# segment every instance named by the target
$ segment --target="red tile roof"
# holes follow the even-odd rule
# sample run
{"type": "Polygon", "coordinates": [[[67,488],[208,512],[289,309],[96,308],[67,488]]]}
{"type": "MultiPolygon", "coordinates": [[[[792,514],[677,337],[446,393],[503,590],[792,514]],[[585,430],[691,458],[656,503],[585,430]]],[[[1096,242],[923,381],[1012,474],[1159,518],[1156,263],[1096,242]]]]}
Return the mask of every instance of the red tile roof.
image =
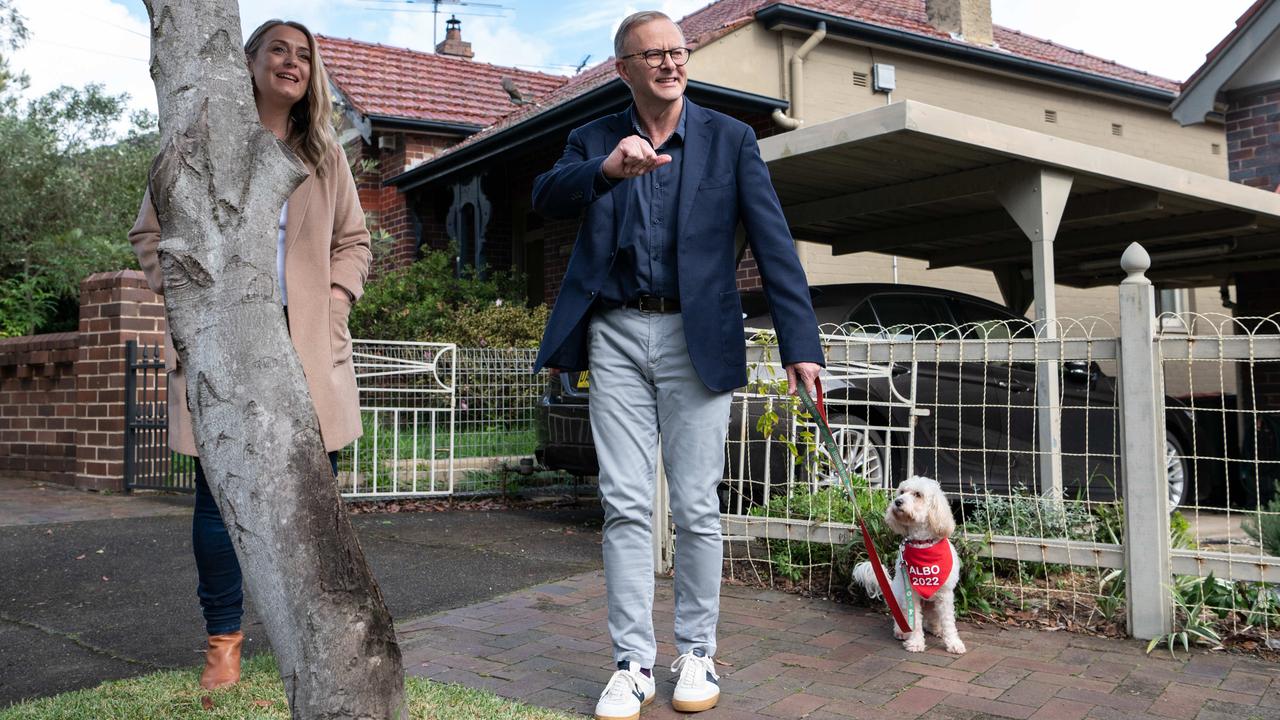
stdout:
{"type": "Polygon", "coordinates": [[[465,59],[346,39],[316,36],[324,64],[331,78],[358,112],[367,115],[382,115],[400,118],[488,126],[515,108],[501,84],[502,77],[511,77],[526,98],[537,98],[565,84],[570,78],[471,61],[465,59]]]}

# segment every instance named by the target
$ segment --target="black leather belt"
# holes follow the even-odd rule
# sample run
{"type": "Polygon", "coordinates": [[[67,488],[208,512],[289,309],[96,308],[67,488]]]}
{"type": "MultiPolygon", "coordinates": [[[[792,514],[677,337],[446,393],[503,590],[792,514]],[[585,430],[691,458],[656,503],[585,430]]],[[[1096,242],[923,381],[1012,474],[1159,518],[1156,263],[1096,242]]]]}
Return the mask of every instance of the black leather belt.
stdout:
{"type": "Polygon", "coordinates": [[[654,313],[672,313],[680,311],[680,303],[678,299],[667,298],[649,295],[643,295],[635,299],[623,303],[623,307],[639,310],[643,312],[654,313]]]}

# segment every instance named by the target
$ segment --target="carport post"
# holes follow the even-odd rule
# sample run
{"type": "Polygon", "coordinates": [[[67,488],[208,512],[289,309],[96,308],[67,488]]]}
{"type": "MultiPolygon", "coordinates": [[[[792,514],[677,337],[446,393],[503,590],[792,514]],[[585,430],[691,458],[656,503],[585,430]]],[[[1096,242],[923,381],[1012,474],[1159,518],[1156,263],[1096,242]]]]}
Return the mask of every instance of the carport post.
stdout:
{"type": "Polygon", "coordinates": [[[662,445],[660,436],[658,447],[656,470],[657,475],[654,498],[653,516],[651,522],[655,575],[664,576],[672,570],[674,545],[671,530],[668,484],[662,457],[662,445]]]}
{"type": "Polygon", "coordinates": [[[1122,478],[1125,518],[1125,561],[1128,625],[1130,635],[1144,640],[1159,637],[1171,632],[1173,615],[1170,560],[1168,487],[1166,476],[1162,372],[1156,357],[1156,317],[1153,285],[1144,273],[1151,267],[1149,254],[1136,241],[1122,254],[1121,267],[1128,274],[1119,287],[1120,333],[1119,395],[1121,428],[1122,478]]]}
{"type": "MultiPolygon", "coordinates": [[[[1032,243],[1032,273],[1034,284],[1034,302],[1038,335],[1042,340],[1052,340],[1058,336],[1053,245],[1072,185],[1073,176],[1054,169],[1028,165],[1012,171],[997,187],[996,197],[1032,243]]],[[[1063,493],[1061,447],[1060,364],[1040,362],[1036,364],[1037,381],[1036,392],[1038,455],[1040,486],[1045,497],[1061,500],[1063,493]]]]}

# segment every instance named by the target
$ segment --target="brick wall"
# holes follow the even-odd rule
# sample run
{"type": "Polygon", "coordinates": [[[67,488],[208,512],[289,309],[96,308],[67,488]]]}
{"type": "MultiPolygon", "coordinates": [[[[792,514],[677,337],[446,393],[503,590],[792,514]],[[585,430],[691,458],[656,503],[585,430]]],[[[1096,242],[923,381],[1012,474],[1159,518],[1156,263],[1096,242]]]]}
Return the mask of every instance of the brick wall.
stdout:
{"type": "Polygon", "coordinates": [[[91,275],[81,283],[80,312],[78,351],[74,369],[76,394],[75,443],[75,484],[84,489],[123,491],[124,468],[126,343],[131,340],[144,344],[162,343],[165,324],[163,300],[149,289],[141,271],[129,270],[91,275]]]}
{"type": "Polygon", "coordinates": [[[1267,189],[1273,189],[1280,185],[1280,88],[1274,88],[1269,91],[1232,96],[1228,100],[1228,109],[1225,116],[1229,173],[1232,181],[1267,189]]]}
{"type": "Polygon", "coordinates": [[[388,180],[432,157],[443,149],[456,144],[462,138],[414,133],[397,133],[393,148],[383,149],[356,139],[357,146],[348,149],[349,156],[353,157],[355,177],[361,204],[366,214],[371,230],[383,230],[390,236],[388,243],[376,249],[375,262],[371,272],[372,277],[393,268],[403,266],[417,258],[418,231],[404,195],[396,188],[383,184],[388,180]],[[365,161],[372,161],[372,167],[364,168],[365,161]]]}
{"type": "MultiPolygon", "coordinates": [[[[1229,96],[1226,117],[1227,142],[1230,177],[1232,181],[1271,191],[1280,185],[1280,87],[1266,91],[1229,96]]],[[[1241,272],[1234,275],[1238,303],[1233,315],[1249,326],[1247,318],[1272,316],[1280,312],[1280,296],[1275,292],[1276,272],[1241,272]]],[[[1254,406],[1259,409],[1280,409],[1280,367],[1273,363],[1254,363],[1249,370],[1242,366],[1238,381],[1242,407],[1254,406]]]]}
{"type": "Polygon", "coordinates": [[[37,336],[0,339],[0,470],[5,476],[74,484],[76,469],[75,435],[77,422],[75,401],[76,393],[75,365],[78,355],[78,332],[69,332],[37,336]]]}
{"type": "Polygon", "coordinates": [[[162,344],[165,325],[163,299],[149,290],[143,274],[133,270],[94,274],[81,283],[79,331],[0,340],[0,470],[11,476],[74,485],[83,489],[123,491],[124,485],[126,343],[131,340],[144,344],[162,344]]]}

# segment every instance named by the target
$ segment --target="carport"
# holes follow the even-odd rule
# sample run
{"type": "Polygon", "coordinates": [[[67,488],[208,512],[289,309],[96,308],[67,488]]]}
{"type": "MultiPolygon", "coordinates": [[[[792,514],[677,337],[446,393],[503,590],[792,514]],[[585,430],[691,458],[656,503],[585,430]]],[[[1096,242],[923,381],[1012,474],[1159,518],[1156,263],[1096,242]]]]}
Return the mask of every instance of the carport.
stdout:
{"type": "MultiPolygon", "coordinates": [[[[1238,270],[1280,269],[1280,196],[1164,164],[916,102],[904,101],[761,140],[760,146],[795,238],[830,245],[834,253],[879,252],[925,260],[931,268],[962,266],[992,271],[1007,305],[1022,313],[1034,304],[1036,320],[1056,319],[1054,284],[1084,287],[1118,284],[1125,274],[1120,267],[1120,254],[1131,242],[1140,242],[1150,253],[1152,266],[1147,278],[1172,287],[1216,286],[1238,270]]],[[[1060,414],[1054,402],[1040,404],[1038,426],[1042,475],[1050,488],[1061,489],[1060,414]]],[[[1038,367],[1038,396],[1057,399],[1059,375],[1042,362],[1038,367]]],[[[1050,321],[1040,327],[1043,337],[1054,337],[1056,325],[1050,321]]]]}

